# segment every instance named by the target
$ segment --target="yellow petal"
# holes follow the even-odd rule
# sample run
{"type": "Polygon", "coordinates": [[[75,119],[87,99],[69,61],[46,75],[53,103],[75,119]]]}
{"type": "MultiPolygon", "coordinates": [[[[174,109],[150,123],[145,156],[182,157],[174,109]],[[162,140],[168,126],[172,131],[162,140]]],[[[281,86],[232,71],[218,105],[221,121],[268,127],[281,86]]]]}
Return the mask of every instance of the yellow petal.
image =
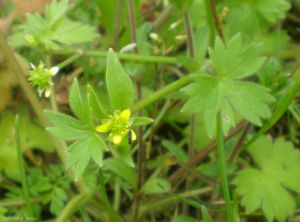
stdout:
{"type": "Polygon", "coordinates": [[[120,117],[124,119],[125,120],[129,120],[131,113],[130,109],[126,109],[122,111],[120,115],[120,117]]]}
{"type": "Polygon", "coordinates": [[[132,129],[131,131],[131,135],[132,139],[131,137],[132,141],[134,141],[138,138],[137,137],[134,131],[132,129]]]}
{"type": "Polygon", "coordinates": [[[99,133],[104,133],[110,131],[111,127],[111,122],[107,122],[107,123],[102,124],[96,127],[96,131],[101,132],[99,133]]]}
{"type": "Polygon", "coordinates": [[[122,135],[117,135],[113,136],[113,143],[115,144],[119,144],[120,143],[122,139],[122,135]]]}

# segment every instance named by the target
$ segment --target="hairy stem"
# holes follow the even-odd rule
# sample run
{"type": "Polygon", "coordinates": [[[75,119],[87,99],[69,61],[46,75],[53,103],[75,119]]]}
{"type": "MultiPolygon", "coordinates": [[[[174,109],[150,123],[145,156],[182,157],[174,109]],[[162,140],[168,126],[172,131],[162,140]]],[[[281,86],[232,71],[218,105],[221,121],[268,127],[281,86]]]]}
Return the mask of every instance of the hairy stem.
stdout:
{"type": "Polygon", "coordinates": [[[225,200],[227,216],[227,220],[231,222],[232,221],[233,222],[234,220],[234,213],[230,197],[228,184],[226,170],[226,162],[225,158],[224,141],[223,136],[222,119],[221,112],[219,112],[217,116],[217,120],[216,123],[217,127],[216,128],[217,152],[218,156],[219,172],[223,194],[225,200]]]}
{"type": "Polygon", "coordinates": [[[192,77],[191,75],[187,75],[165,86],[159,90],[155,92],[146,98],[142,99],[136,103],[134,105],[132,108],[133,111],[137,111],[145,107],[162,98],[166,96],[170,93],[176,91],[192,82],[192,77]]]}
{"type": "MultiPolygon", "coordinates": [[[[139,54],[121,53],[116,53],[119,59],[122,60],[153,63],[159,63],[176,64],[177,62],[177,57],[159,56],[143,55],[139,54]]],[[[96,50],[86,50],[86,51],[82,49],[67,49],[63,50],[60,50],[48,52],[54,55],[69,55],[78,54],[82,53],[82,56],[101,57],[105,58],[107,57],[107,53],[106,51],[96,50]]]]}
{"type": "Polygon", "coordinates": [[[73,55],[69,57],[65,60],[57,65],[58,68],[61,69],[69,65],[78,59],[83,55],[83,54],[82,50],[81,52],[79,51],[78,53],[73,55]]]}

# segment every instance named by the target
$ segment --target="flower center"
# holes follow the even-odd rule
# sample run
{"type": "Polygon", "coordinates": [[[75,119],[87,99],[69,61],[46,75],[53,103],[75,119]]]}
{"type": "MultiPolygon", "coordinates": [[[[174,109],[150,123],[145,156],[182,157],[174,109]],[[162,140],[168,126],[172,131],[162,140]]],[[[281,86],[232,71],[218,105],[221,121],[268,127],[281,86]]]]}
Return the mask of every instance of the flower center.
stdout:
{"type": "Polygon", "coordinates": [[[127,121],[121,118],[113,118],[112,120],[111,129],[111,133],[115,135],[123,135],[128,130],[128,126],[127,121]]]}

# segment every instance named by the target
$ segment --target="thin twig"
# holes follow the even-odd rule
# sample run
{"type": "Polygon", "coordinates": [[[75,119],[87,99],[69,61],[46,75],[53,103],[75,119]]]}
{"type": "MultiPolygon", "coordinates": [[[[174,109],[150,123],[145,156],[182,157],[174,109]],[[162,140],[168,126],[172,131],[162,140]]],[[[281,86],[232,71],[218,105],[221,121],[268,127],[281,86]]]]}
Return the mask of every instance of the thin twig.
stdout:
{"type": "Polygon", "coordinates": [[[224,43],[225,41],[224,35],[223,33],[220,22],[217,12],[215,1],[216,0],[210,0],[210,3],[213,16],[216,29],[219,35],[223,41],[224,43]]]}
{"type": "MultiPolygon", "coordinates": [[[[185,30],[186,28],[187,40],[187,44],[188,54],[190,58],[194,58],[195,57],[195,53],[194,36],[192,23],[188,13],[189,12],[185,12],[183,16],[184,20],[185,30]]],[[[190,127],[189,132],[190,132],[188,150],[189,158],[192,158],[194,154],[195,139],[196,121],[196,116],[197,115],[193,114],[190,116],[190,120],[189,123],[190,127]]],[[[185,189],[188,190],[190,189],[192,185],[193,179],[192,177],[187,177],[185,189]]],[[[184,214],[188,214],[189,209],[188,205],[184,203],[183,208],[183,212],[184,214]]]]}
{"type": "Polygon", "coordinates": [[[162,207],[169,204],[174,204],[179,200],[181,200],[185,198],[193,197],[207,193],[212,192],[213,190],[213,188],[209,186],[200,189],[189,191],[191,190],[178,194],[172,194],[169,196],[161,198],[158,198],[149,202],[141,207],[141,214],[140,216],[144,215],[149,212],[151,212],[156,209],[163,209],[162,207]]]}
{"type": "Polygon", "coordinates": [[[165,23],[172,14],[174,10],[174,9],[173,5],[169,5],[160,15],[153,23],[153,29],[157,31],[159,30],[161,26],[165,23]]]}
{"type": "MultiPolygon", "coordinates": [[[[0,207],[8,207],[21,206],[25,205],[25,201],[23,200],[13,200],[11,201],[4,201],[0,202],[0,207]]],[[[33,203],[39,203],[43,201],[44,200],[40,197],[35,197],[37,198],[30,198],[30,202],[33,203]]]]}
{"type": "Polygon", "coordinates": [[[292,68],[290,72],[290,77],[294,76],[294,75],[297,71],[300,66],[300,59],[298,59],[292,68]]]}
{"type": "MultiPolygon", "coordinates": [[[[137,190],[135,194],[134,200],[133,217],[133,222],[137,221],[138,216],[139,212],[139,209],[143,194],[140,191],[144,181],[144,177],[145,155],[145,148],[143,138],[143,128],[139,126],[138,133],[138,148],[139,146],[138,153],[137,167],[138,173],[137,186],[137,190]]],[[[134,6],[133,0],[127,0],[128,2],[128,18],[130,29],[132,42],[137,44],[137,35],[135,19],[134,6]]],[[[142,97],[142,84],[141,80],[140,75],[135,78],[136,89],[137,91],[137,100],[140,100],[142,97]]],[[[134,50],[134,51],[137,55],[138,50],[138,46],[134,50]]],[[[143,111],[139,111],[139,115],[141,116],[143,111]]]]}
{"type": "Polygon", "coordinates": [[[233,150],[230,156],[227,161],[227,163],[232,163],[232,162],[235,158],[239,152],[240,149],[243,143],[247,137],[247,134],[251,127],[251,125],[252,124],[248,123],[247,124],[245,127],[241,136],[233,150]]]}
{"type": "Polygon", "coordinates": [[[119,0],[118,3],[116,16],[115,20],[114,33],[113,39],[112,48],[116,50],[118,46],[118,43],[120,35],[120,30],[122,18],[122,11],[124,0],[119,0]]]}
{"type": "MultiPolygon", "coordinates": [[[[134,5],[133,0],[127,0],[128,2],[128,18],[129,24],[131,35],[131,39],[133,43],[137,43],[137,39],[136,24],[135,20],[134,5]]],[[[137,47],[133,50],[135,50],[136,53],[137,51],[137,47]]]]}
{"type": "MultiPolygon", "coordinates": [[[[192,159],[188,159],[190,160],[183,166],[177,170],[169,177],[169,181],[173,184],[175,184],[184,177],[184,176],[188,170],[194,167],[201,161],[211,152],[216,148],[216,141],[214,140],[204,148],[195,154],[192,159]]],[[[224,139],[226,141],[232,138],[233,137],[245,127],[246,122],[242,121],[239,125],[232,129],[229,133],[224,139]]]]}
{"type": "Polygon", "coordinates": [[[183,18],[184,16],[184,21],[187,37],[187,42],[188,52],[190,57],[193,58],[195,57],[195,51],[194,36],[192,24],[189,14],[186,12],[185,11],[183,18]]]}

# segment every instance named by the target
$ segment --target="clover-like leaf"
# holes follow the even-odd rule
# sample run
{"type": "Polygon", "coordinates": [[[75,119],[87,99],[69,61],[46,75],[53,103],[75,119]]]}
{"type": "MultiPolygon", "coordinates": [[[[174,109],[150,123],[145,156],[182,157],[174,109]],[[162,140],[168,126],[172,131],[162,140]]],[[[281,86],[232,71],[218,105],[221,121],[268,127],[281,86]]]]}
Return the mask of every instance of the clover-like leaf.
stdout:
{"type": "Polygon", "coordinates": [[[220,38],[217,38],[214,49],[210,49],[209,52],[212,62],[213,67],[215,70],[215,75],[207,74],[194,74],[195,81],[182,90],[191,97],[181,110],[185,112],[203,112],[204,116],[204,122],[209,136],[213,136],[215,132],[215,119],[218,112],[221,111],[223,119],[223,130],[225,134],[236,122],[235,111],[243,117],[254,124],[261,125],[261,118],[265,118],[269,117],[271,113],[267,104],[273,101],[273,97],[269,94],[268,89],[258,84],[241,80],[256,73],[266,59],[259,56],[258,45],[252,44],[246,47],[242,47],[241,35],[239,34],[230,39],[226,47],[220,38]]]}
{"type": "Polygon", "coordinates": [[[294,148],[292,143],[288,142],[281,138],[277,139],[273,143],[271,137],[261,137],[247,149],[253,158],[257,166],[242,170],[238,174],[233,183],[237,186],[237,193],[242,196],[241,202],[247,212],[252,212],[258,209],[262,209],[269,222],[276,218],[279,221],[284,221],[288,216],[292,215],[296,205],[292,193],[289,191],[300,192],[300,153],[294,148]]]}

